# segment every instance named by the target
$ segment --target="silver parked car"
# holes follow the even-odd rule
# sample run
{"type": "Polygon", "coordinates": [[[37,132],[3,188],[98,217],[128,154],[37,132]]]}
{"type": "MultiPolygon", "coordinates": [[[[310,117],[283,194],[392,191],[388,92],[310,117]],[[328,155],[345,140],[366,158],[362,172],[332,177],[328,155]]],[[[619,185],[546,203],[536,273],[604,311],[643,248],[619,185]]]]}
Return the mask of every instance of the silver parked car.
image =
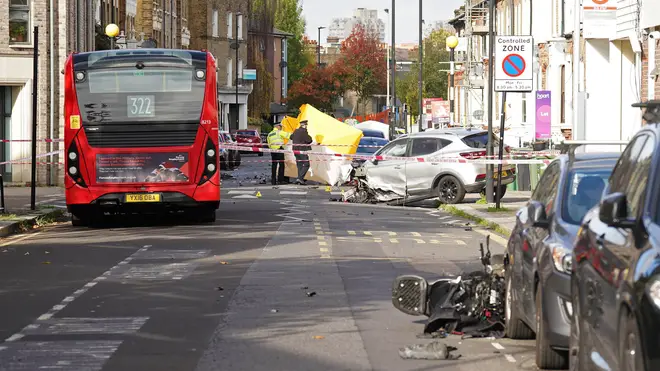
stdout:
{"type": "MultiPolygon", "coordinates": [[[[363,166],[369,186],[384,191],[394,193],[402,197],[415,197],[436,194],[441,202],[449,204],[461,203],[467,193],[485,193],[486,181],[486,164],[439,162],[423,162],[399,160],[368,160],[363,166]]],[[[378,150],[374,155],[383,156],[437,158],[464,158],[468,159],[486,156],[488,132],[480,129],[450,128],[452,129],[438,129],[402,136],[378,150]]],[[[507,185],[515,181],[515,165],[505,165],[502,169],[501,195],[505,193],[507,185]]],[[[498,154],[499,139],[494,136],[495,154],[498,154]]],[[[510,148],[504,147],[507,152],[510,148]]]]}

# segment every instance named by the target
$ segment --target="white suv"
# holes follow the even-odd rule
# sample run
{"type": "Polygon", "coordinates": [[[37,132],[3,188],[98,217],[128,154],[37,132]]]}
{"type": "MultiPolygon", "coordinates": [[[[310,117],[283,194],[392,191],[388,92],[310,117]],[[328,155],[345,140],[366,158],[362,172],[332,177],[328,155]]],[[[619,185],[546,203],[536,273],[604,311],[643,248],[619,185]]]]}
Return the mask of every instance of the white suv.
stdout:
{"type": "MultiPolygon", "coordinates": [[[[435,193],[442,203],[453,204],[460,203],[464,198],[466,193],[485,193],[486,181],[486,164],[439,162],[420,162],[412,160],[407,161],[403,160],[369,160],[363,165],[369,186],[382,191],[391,192],[403,197],[414,197],[435,193]]],[[[407,135],[394,140],[377,151],[375,155],[400,157],[447,158],[458,158],[462,157],[467,159],[486,156],[488,132],[480,129],[460,129],[439,129],[407,135]]],[[[515,165],[504,165],[502,171],[501,196],[505,193],[507,185],[515,181],[515,165]]],[[[495,156],[499,153],[499,139],[493,136],[495,156]]],[[[505,147],[507,153],[510,147],[505,147]]],[[[495,180],[497,175],[495,166],[495,180]]]]}

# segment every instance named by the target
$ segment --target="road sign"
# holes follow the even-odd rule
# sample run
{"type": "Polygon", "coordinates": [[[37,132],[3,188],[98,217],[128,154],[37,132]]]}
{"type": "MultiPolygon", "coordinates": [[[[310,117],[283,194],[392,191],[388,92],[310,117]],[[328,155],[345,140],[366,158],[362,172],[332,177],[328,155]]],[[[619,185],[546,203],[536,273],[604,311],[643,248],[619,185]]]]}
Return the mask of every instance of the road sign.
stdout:
{"type": "Polygon", "coordinates": [[[495,47],[495,91],[502,92],[531,92],[533,89],[533,70],[532,66],[534,46],[532,36],[497,36],[495,47]]]}

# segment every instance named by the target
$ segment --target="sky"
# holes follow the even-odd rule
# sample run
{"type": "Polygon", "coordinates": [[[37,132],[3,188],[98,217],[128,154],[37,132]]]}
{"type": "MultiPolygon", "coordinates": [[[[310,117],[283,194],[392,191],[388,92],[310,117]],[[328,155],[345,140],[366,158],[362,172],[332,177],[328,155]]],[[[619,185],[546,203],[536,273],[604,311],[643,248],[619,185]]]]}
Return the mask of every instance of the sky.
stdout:
{"type": "MultiPolygon", "coordinates": [[[[383,10],[391,7],[392,0],[301,0],[304,16],[307,22],[306,33],[309,38],[316,40],[318,36],[318,27],[322,26],[329,27],[333,18],[351,17],[355,8],[378,9],[380,18],[387,24],[387,15],[383,10]]],[[[396,0],[396,44],[418,42],[418,20],[419,0],[396,0]]],[[[465,0],[423,0],[422,16],[426,24],[431,24],[436,21],[454,18],[453,11],[465,3],[465,0]]],[[[323,43],[327,35],[327,30],[321,30],[321,38],[323,43]]],[[[391,30],[388,26],[387,35],[387,41],[391,40],[391,30]]]]}

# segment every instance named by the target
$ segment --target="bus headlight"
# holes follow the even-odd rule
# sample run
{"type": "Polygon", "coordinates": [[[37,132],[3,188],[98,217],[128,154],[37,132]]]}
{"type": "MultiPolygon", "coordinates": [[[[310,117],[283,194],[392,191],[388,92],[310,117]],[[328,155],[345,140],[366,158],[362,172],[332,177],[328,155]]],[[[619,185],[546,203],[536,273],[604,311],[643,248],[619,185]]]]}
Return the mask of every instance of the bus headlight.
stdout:
{"type": "Polygon", "coordinates": [[[215,155],[215,150],[213,149],[209,149],[207,152],[207,156],[210,157],[216,156],[215,155]]]}
{"type": "Polygon", "coordinates": [[[77,158],[77,154],[74,152],[69,152],[69,154],[68,155],[70,160],[76,160],[77,158]]]}
{"type": "Polygon", "coordinates": [[[209,164],[207,165],[207,169],[210,173],[211,172],[215,171],[216,167],[214,164],[209,164]]]}
{"type": "Polygon", "coordinates": [[[73,175],[77,175],[78,170],[77,169],[75,166],[73,166],[69,168],[69,173],[73,175]]]}

